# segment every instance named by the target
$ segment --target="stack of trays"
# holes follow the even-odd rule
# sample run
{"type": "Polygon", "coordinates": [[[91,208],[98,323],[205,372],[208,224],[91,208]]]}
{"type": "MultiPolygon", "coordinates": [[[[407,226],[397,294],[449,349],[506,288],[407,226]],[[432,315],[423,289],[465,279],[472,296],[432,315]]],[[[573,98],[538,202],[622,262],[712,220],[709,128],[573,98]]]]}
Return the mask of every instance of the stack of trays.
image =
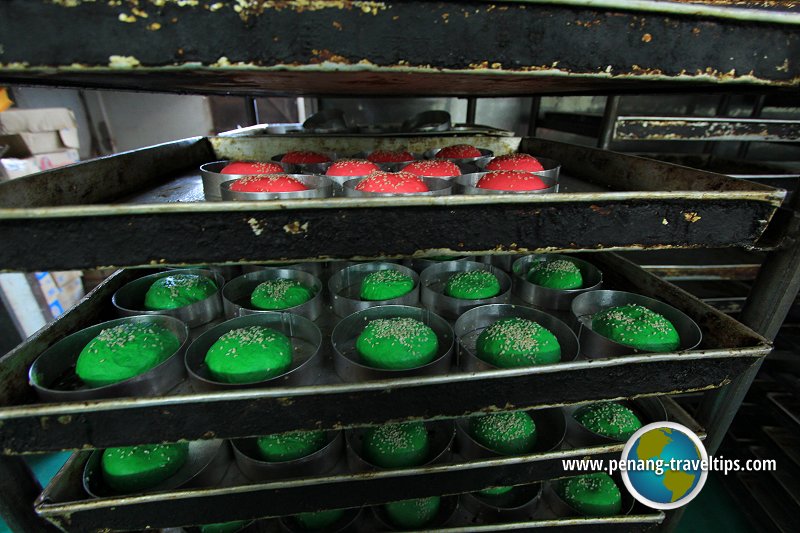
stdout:
{"type": "MultiPolygon", "coordinates": [[[[700,328],[687,315],[662,302],[626,292],[601,289],[604,275],[590,262],[568,256],[522,256],[508,273],[487,264],[461,259],[414,265],[422,272],[389,261],[327,266],[262,268],[226,280],[217,272],[202,269],[172,270],[144,276],[121,286],[111,300],[122,318],[85,328],[59,341],[41,355],[31,367],[29,380],[43,401],[155,395],[188,389],[199,392],[307,386],[337,383],[359,383],[406,377],[488,372],[499,368],[482,359],[475,344],[482,331],[498,320],[512,317],[535,321],[554,335],[561,348],[560,365],[584,358],[619,357],[638,352],[597,335],[592,329],[591,315],[607,307],[636,302],[666,315],[681,334],[681,350],[695,348],[701,341],[700,328]],[[141,375],[107,387],[89,388],[75,375],[75,361],[82,347],[102,330],[125,321],[159,323],[179,338],[180,348],[161,365],[141,375]],[[239,383],[223,382],[211,375],[205,359],[209,348],[228,332],[256,326],[266,327],[284,334],[291,341],[292,363],[277,375],[239,383]],[[411,368],[376,368],[363,359],[355,345],[366,324],[384,318],[412,318],[433,330],[439,346],[430,363],[411,368]],[[157,280],[176,273],[190,273],[214,280],[218,290],[201,301],[166,311],[145,310],[142,302],[149,286],[157,280]],[[258,284],[277,280],[296,282],[309,289],[312,297],[299,305],[278,311],[254,308],[249,296],[258,284]],[[548,289],[528,282],[526,274],[533,263],[560,259],[574,262],[583,275],[584,287],[567,290],[548,289]],[[448,279],[453,275],[480,271],[494,275],[500,288],[494,297],[464,301],[444,294],[448,279]],[[388,300],[362,300],[358,289],[367,275],[390,269],[409,278],[412,288],[406,293],[388,300]],[[326,283],[311,271],[327,277],[326,283]]],[[[373,461],[365,443],[371,430],[365,427],[325,431],[319,446],[306,455],[286,460],[268,460],[260,450],[257,437],[191,442],[187,465],[173,477],[153,487],[152,491],[247,484],[321,476],[358,476],[366,472],[388,470],[373,461]]],[[[441,499],[433,524],[442,528],[456,525],[543,520],[576,515],[558,496],[557,486],[545,481],[514,487],[510,492],[497,496],[473,492],[441,499]]],[[[479,442],[470,431],[470,418],[424,422],[427,450],[424,457],[405,467],[424,468],[503,457],[479,442]]],[[[596,434],[579,424],[573,415],[578,406],[529,410],[538,434],[536,445],[523,454],[538,454],[620,444],[625,441],[596,434]]],[[[338,519],[343,531],[357,527],[395,529],[383,505],[370,510],[351,510],[338,519]]],[[[115,496],[102,482],[99,451],[84,458],[84,488],[89,497],[115,496]]],[[[656,398],[623,402],[644,424],[667,419],[667,412],[656,398]]],[[[297,518],[282,518],[278,525],[286,531],[298,530],[297,518]]],[[[631,513],[632,502],[625,500],[621,514],[631,513]]],[[[486,488],[498,485],[498,480],[486,480],[486,488]]]]}

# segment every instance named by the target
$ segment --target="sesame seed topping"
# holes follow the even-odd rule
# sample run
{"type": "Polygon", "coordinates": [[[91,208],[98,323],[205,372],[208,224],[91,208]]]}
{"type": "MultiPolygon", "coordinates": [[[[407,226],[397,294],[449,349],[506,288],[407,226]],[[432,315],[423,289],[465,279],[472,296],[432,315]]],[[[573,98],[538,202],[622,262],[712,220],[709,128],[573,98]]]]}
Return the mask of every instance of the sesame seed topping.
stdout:
{"type": "Polygon", "coordinates": [[[514,352],[536,352],[540,346],[540,337],[545,332],[550,332],[545,328],[532,320],[510,318],[497,321],[484,331],[486,341],[502,342],[498,355],[508,355],[514,352]]]}
{"type": "MultiPolygon", "coordinates": [[[[111,328],[103,329],[93,340],[100,343],[93,343],[93,347],[87,351],[94,354],[100,353],[100,348],[105,352],[109,351],[113,352],[129,343],[140,341],[142,349],[153,348],[165,348],[165,339],[164,335],[169,333],[166,329],[155,324],[148,324],[127,322],[111,328]]],[[[165,337],[171,341],[170,337],[165,337]]]]}
{"type": "MultiPolygon", "coordinates": [[[[282,334],[270,328],[259,326],[250,326],[250,327],[234,329],[227,332],[220,337],[217,342],[232,340],[237,342],[239,346],[248,345],[257,345],[265,349],[269,348],[271,344],[283,337],[282,334]]],[[[228,347],[224,355],[233,358],[237,358],[237,347],[233,345],[228,347]]]]}
{"type": "Polygon", "coordinates": [[[663,316],[643,306],[636,304],[628,304],[628,305],[611,308],[600,312],[593,316],[593,321],[595,317],[600,320],[614,322],[617,328],[621,328],[632,334],[640,333],[646,330],[648,327],[653,329],[660,334],[667,334],[674,331],[674,326],[663,316]]]}
{"type": "Polygon", "coordinates": [[[356,185],[355,189],[360,191],[373,192],[395,193],[414,192],[425,192],[429,190],[424,181],[416,175],[406,172],[392,172],[374,171],[356,185]]]}
{"type": "Polygon", "coordinates": [[[288,290],[301,284],[295,280],[285,279],[277,279],[275,280],[269,280],[262,283],[257,286],[254,291],[259,291],[263,297],[265,297],[276,300],[281,300],[285,298],[288,290]]]}
{"type": "Polygon", "coordinates": [[[392,340],[404,347],[411,348],[415,348],[417,343],[413,342],[419,337],[427,334],[431,329],[421,322],[411,318],[390,318],[388,319],[377,319],[370,322],[367,327],[371,329],[371,335],[369,338],[369,344],[376,347],[381,340],[392,340]]]}

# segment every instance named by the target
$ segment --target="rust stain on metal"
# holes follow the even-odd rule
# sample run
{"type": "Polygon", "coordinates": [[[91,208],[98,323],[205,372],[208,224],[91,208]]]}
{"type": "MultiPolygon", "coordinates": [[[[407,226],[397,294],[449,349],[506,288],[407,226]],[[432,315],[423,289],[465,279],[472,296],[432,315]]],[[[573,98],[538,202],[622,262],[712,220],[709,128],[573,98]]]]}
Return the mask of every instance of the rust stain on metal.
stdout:
{"type": "Polygon", "coordinates": [[[683,215],[686,221],[692,223],[698,222],[703,217],[699,216],[696,212],[684,212],[683,215]]]}
{"type": "Polygon", "coordinates": [[[207,431],[202,435],[202,439],[210,440],[216,438],[216,433],[213,431],[207,431]]]}
{"type": "Polygon", "coordinates": [[[642,42],[648,43],[652,41],[652,36],[650,33],[646,33],[641,37],[642,42]]]}
{"type": "Polygon", "coordinates": [[[299,234],[308,233],[309,222],[301,223],[296,220],[292,222],[283,226],[284,232],[296,235],[299,234]]]}
{"type": "Polygon", "coordinates": [[[587,29],[597,25],[600,25],[602,21],[599,19],[594,19],[596,20],[587,21],[577,20],[576,19],[575,24],[580,27],[587,28],[587,29]]]}
{"type": "Polygon", "coordinates": [[[611,214],[612,210],[611,209],[607,207],[603,207],[598,205],[593,204],[589,206],[592,211],[597,213],[601,215],[607,216],[611,214]]]}
{"type": "Polygon", "coordinates": [[[315,63],[326,62],[342,64],[351,64],[351,61],[342,55],[336,54],[327,49],[312,49],[312,54],[317,57],[311,59],[311,63],[315,63]]]}
{"type": "Polygon", "coordinates": [[[670,0],[677,3],[705,5],[731,6],[757,8],[770,8],[781,7],[790,9],[795,7],[799,4],[794,0],[670,0]]]}
{"type": "Polygon", "coordinates": [[[256,219],[251,217],[245,221],[250,227],[255,235],[259,236],[263,233],[263,229],[260,224],[260,222],[256,219]]]}
{"type": "Polygon", "coordinates": [[[278,11],[288,9],[300,13],[307,11],[316,11],[325,9],[354,10],[359,10],[366,14],[376,15],[380,12],[390,8],[384,2],[353,0],[237,0],[233,8],[243,20],[247,20],[250,16],[258,16],[270,9],[278,11]]]}

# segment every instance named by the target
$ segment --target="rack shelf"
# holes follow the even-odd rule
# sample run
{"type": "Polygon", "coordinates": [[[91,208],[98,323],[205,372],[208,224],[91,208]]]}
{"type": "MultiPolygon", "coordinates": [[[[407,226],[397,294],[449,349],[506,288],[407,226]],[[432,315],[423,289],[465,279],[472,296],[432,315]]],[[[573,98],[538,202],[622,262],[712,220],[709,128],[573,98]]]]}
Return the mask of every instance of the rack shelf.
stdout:
{"type": "MultiPolygon", "coordinates": [[[[608,460],[617,458],[625,443],[621,443],[572,449],[568,447],[553,452],[466,462],[456,455],[450,463],[415,468],[364,473],[349,473],[345,464],[340,464],[331,474],[258,483],[248,481],[232,463],[220,485],[148,494],[115,497],[89,498],[82,489],[84,467],[89,455],[86,451],[75,454],[42,494],[37,503],[37,512],[68,532],[169,527],[289,515],[301,512],[381,504],[406,498],[412,489],[417,497],[447,495],[479,490],[490,486],[529,484],[565,476],[561,459],[584,458],[608,460]]],[[[610,517],[598,524],[630,528],[659,521],[664,515],[636,507],[631,516],[610,517]]],[[[686,425],[704,439],[705,431],[671,400],[664,399],[669,419],[686,425]]],[[[546,525],[561,526],[588,519],[552,518],[546,525]]]]}
{"type": "Polygon", "coordinates": [[[55,2],[18,0],[0,3],[0,34],[4,35],[0,80],[9,83],[31,83],[162,91],[235,94],[338,94],[407,95],[502,95],[651,90],[694,90],[711,86],[720,90],[740,90],[745,85],[778,88],[796,88],[800,82],[800,67],[794,59],[800,38],[795,30],[800,18],[795,2],[720,2],[644,1],[636,2],[573,0],[501,2],[296,2],[228,1],[110,3],[87,1],[55,2]],[[93,39],[86,41],[86,28],[91,26],[93,39]],[[436,46],[430,46],[430,35],[436,35],[436,46]]]}
{"type": "Polygon", "coordinates": [[[550,252],[558,250],[630,249],[747,246],[754,246],[786,194],[783,190],[715,174],[623,154],[545,140],[492,135],[459,137],[459,142],[467,142],[502,153],[518,150],[554,159],[562,163],[560,192],[553,194],[392,198],[390,202],[373,198],[339,198],[262,202],[204,202],[198,166],[219,159],[267,159],[291,149],[313,149],[349,154],[365,150],[403,146],[419,152],[453,141],[448,137],[261,136],[256,134],[189,139],[73,165],[0,184],[0,241],[0,268],[24,270],[133,266],[315,260],[509,252],[550,252]]]}
{"type": "Polygon", "coordinates": [[[9,354],[1,367],[0,448],[6,453],[95,448],[166,441],[243,437],[302,429],[335,429],[372,425],[394,420],[421,418],[455,418],[494,407],[502,397],[503,409],[532,408],[614,398],[625,398],[681,391],[700,390],[721,386],[755,364],[772,349],[767,341],[730,318],[618,256],[594,253],[589,259],[605,273],[606,286],[628,289],[646,296],[657,297],[684,311],[699,324],[705,337],[700,349],[670,354],[645,354],[598,360],[579,360],[541,368],[496,370],[476,373],[451,372],[447,375],[344,384],[338,381],[329,369],[321,384],[303,387],[195,393],[183,386],[174,394],[150,398],[128,398],[52,404],[37,403],[26,382],[27,370],[38,354],[66,334],[111,317],[110,302],[113,291],[138,274],[124,270],[111,278],[71,311],[9,354]]]}

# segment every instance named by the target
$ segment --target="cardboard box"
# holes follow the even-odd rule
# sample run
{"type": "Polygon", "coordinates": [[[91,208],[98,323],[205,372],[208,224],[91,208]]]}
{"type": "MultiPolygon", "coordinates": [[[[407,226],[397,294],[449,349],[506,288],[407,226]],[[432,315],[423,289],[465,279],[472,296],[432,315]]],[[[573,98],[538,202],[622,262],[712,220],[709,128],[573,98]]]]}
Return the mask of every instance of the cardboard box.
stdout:
{"type": "Polygon", "coordinates": [[[5,179],[12,179],[36,173],[40,171],[33,159],[33,158],[24,159],[10,158],[0,159],[0,178],[5,179]]]}
{"type": "Polygon", "coordinates": [[[27,157],[39,154],[55,152],[63,150],[79,148],[78,132],[74,127],[50,132],[40,132],[36,133],[28,132],[19,133],[11,135],[0,135],[0,145],[6,145],[9,147],[7,155],[14,157],[27,157]]]}
{"type": "Polygon", "coordinates": [[[84,290],[80,271],[60,271],[58,272],[37,272],[35,276],[38,282],[40,290],[53,317],[56,318],[73,306],[84,296],[84,290]]]}
{"type": "Polygon", "coordinates": [[[42,171],[65,166],[79,161],[80,159],[79,153],[77,149],[70,149],[56,152],[39,154],[31,157],[31,159],[39,170],[42,171]]]}
{"type": "Polygon", "coordinates": [[[76,120],[71,110],[64,108],[46,108],[42,109],[18,109],[8,110],[0,113],[0,145],[9,145],[9,151],[4,155],[12,157],[23,158],[39,154],[55,152],[62,150],[79,148],[79,140],[76,120]]]}
{"type": "Polygon", "coordinates": [[[25,132],[42,132],[55,131],[66,128],[77,128],[76,121],[71,109],[65,108],[39,108],[37,109],[11,109],[0,113],[0,134],[13,134],[25,132]]]}
{"type": "Polygon", "coordinates": [[[46,170],[63,166],[80,161],[78,150],[71,149],[62,151],[35,155],[28,158],[21,159],[15,158],[6,158],[0,159],[0,179],[12,179],[46,170]]]}

